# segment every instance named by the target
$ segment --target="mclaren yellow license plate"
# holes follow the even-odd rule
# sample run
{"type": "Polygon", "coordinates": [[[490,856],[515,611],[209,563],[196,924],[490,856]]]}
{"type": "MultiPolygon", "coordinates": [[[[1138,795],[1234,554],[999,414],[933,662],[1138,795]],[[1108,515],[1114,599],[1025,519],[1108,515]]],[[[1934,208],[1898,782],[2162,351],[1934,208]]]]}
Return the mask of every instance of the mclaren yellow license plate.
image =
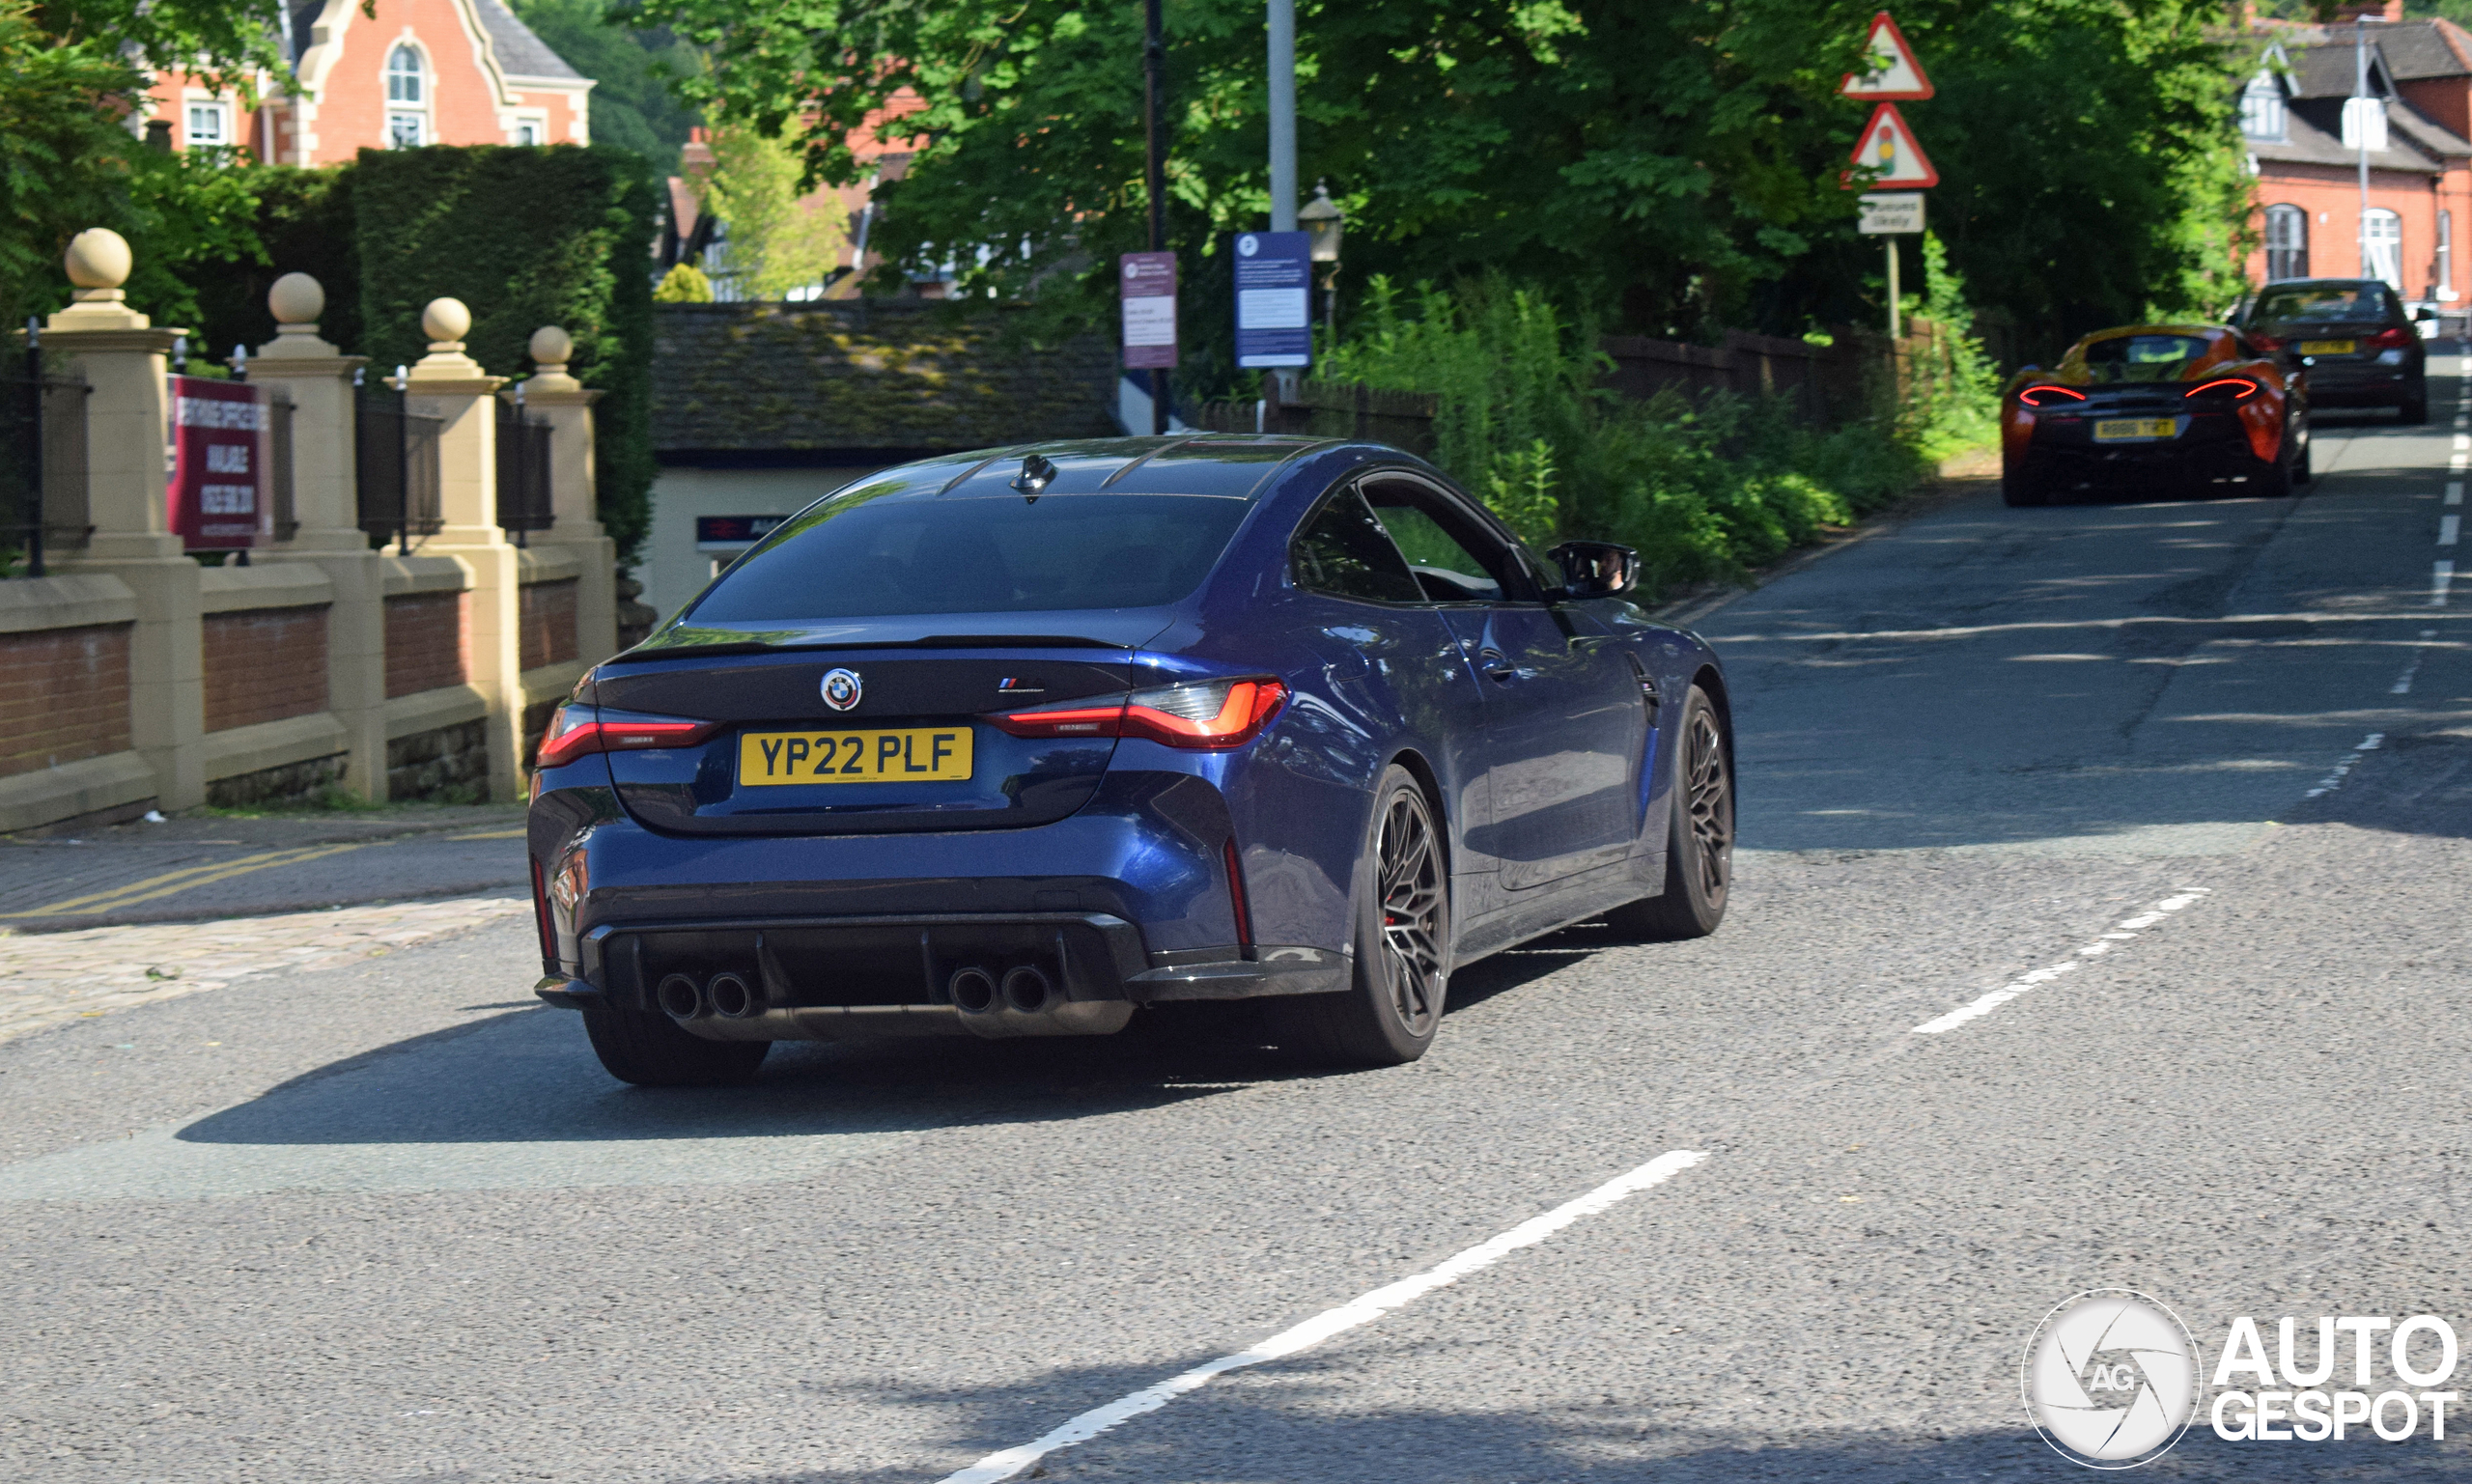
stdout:
{"type": "Polygon", "coordinates": [[[750,786],[907,782],[967,781],[972,775],[972,730],[966,725],[954,727],[829,732],[751,733],[742,735],[739,758],[739,782],[750,786]]]}
{"type": "Polygon", "coordinates": [[[2298,347],[2298,352],[2304,355],[2342,355],[2354,353],[2357,348],[2357,341],[2347,340],[2318,340],[2301,342],[2298,347]]]}
{"type": "Polygon", "coordinates": [[[2096,441],[2135,441],[2173,437],[2177,431],[2177,420],[2170,418],[2155,419],[2104,419],[2096,422],[2094,434],[2096,441]]]}

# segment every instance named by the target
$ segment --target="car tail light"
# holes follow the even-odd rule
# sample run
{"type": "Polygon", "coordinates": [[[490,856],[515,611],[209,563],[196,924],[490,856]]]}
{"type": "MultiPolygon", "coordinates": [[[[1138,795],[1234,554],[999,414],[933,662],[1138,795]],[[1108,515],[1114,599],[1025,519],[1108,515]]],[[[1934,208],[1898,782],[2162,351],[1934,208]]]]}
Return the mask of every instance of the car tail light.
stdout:
{"type": "Polygon", "coordinates": [[[2245,378],[2223,378],[2200,384],[2189,389],[2184,395],[2188,400],[2202,397],[2244,401],[2253,396],[2261,389],[2258,382],[2245,378]]]}
{"type": "Polygon", "coordinates": [[[2400,326],[2389,326],[2369,337],[2368,344],[2378,349],[2394,349],[2407,347],[2417,338],[2410,328],[2400,326]]]}
{"type": "Polygon", "coordinates": [[[2246,336],[2253,347],[2262,351],[2273,352],[2283,349],[2285,342],[2282,338],[2251,332],[2246,336]]]}
{"type": "Polygon", "coordinates": [[[567,705],[554,713],[536,755],[536,768],[543,770],[562,766],[583,756],[603,752],[686,746],[704,742],[720,728],[717,722],[604,711],[592,706],[567,705]]]}
{"type": "Polygon", "coordinates": [[[990,723],[1010,735],[1028,738],[1087,737],[1138,737],[1180,748],[1219,750],[1240,746],[1255,738],[1284,705],[1288,690],[1277,678],[1255,677],[1188,684],[1141,690],[1109,702],[1074,702],[990,716],[990,723]]]}
{"type": "Polygon", "coordinates": [[[2087,400],[2085,394],[2066,387],[2047,384],[2040,384],[2026,388],[2018,394],[2019,401],[2029,406],[2037,407],[2065,405],[2071,402],[2083,403],[2087,400]]]}

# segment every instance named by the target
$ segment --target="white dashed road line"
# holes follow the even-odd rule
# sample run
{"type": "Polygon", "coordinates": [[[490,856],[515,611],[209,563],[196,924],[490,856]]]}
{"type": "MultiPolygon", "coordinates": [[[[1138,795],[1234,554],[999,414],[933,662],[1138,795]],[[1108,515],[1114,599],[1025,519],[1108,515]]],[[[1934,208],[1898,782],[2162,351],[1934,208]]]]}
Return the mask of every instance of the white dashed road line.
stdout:
{"type": "Polygon", "coordinates": [[[2318,785],[2307,791],[2303,797],[2307,798],[2316,798],[2337,789],[2365,753],[2375,750],[2382,744],[2383,733],[2371,733],[2351,750],[2318,785]]]}
{"type": "Polygon", "coordinates": [[[2083,966],[2084,961],[2109,954],[2115,944],[2134,940],[2139,933],[2209,895],[2208,888],[2183,888],[2179,893],[2155,903],[2148,911],[2126,919],[2063,962],[2028,973],[1964,1006],[1912,1028],[1910,1034],[1940,1035],[1985,1016],[2003,1004],[2083,966]]]}
{"type": "Polygon", "coordinates": [[[2443,505],[2450,507],[2459,506],[2462,502],[2464,486],[2462,481],[2451,481],[2446,485],[2442,501],[2443,505]]]}
{"type": "Polygon", "coordinates": [[[2417,672],[2426,657],[2428,641],[2436,637],[2437,630],[2424,630],[2419,631],[2421,645],[2415,648],[2412,658],[2402,674],[2390,688],[2390,694],[2402,695],[2409,693],[2417,672]]]}
{"type": "Polygon", "coordinates": [[[2454,515],[2442,516],[2437,543],[2441,546],[2453,546],[2457,545],[2459,532],[2460,518],[2454,515]]]}
{"type": "Polygon", "coordinates": [[[2442,607],[2446,605],[2455,566],[2451,559],[2440,559],[2433,563],[2430,606],[2442,607]]]}
{"type": "Polygon", "coordinates": [[[1458,1253],[1423,1273],[1375,1290],[1303,1322],[1249,1349],[1218,1358],[1074,1417],[1034,1442],[994,1453],[946,1477],[941,1484],[992,1484],[1013,1477],[1052,1451],[1088,1441],[1127,1420],[1158,1409],[1224,1373],[1299,1354],[1349,1330],[1367,1324],[1431,1292],[1490,1266],[1516,1250],[1536,1244],[1587,1216],[1596,1215],[1708,1159],[1703,1151],[1671,1151],[1602,1185],[1587,1193],[1458,1253]]]}

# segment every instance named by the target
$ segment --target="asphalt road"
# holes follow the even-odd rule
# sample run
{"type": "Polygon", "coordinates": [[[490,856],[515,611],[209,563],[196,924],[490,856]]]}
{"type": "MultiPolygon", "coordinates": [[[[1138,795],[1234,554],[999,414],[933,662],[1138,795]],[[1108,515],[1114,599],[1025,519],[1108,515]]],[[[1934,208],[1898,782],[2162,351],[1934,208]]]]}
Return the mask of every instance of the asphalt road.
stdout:
{"type": "MultiPolygon", "coordinates": [[[[1747,852],[1729,921],[1700,943],[1625,946],[1578,930],[1465,970],[1437,1050],[1394,1072],[1302,1077],[1237,1045],[1148,1036],[894,1050],[783,1047],[752,1089],[648,1094],[604,1079],[570,1016],[527,1005],[525,922],[343,970],[255,980],[0,1046],[0,1473],[47,1480],[930,1481],[1319,1316],[1366,1322],[1167,1399],[1020,1475],[1086,1481],[2052,1480],[2081,1477],[2026,1425],[2017,1364],[2037,1322],[2081,1289],[2128,1286],[2172,1305],[2210,1363],[2232,1319],[2433,1313],[2472,1326],[2464,908],[2472,882],[2472,630],[2431,595],[2460,380],[2448,377],[2432,428],[2320,424],[2318,485],[2302,498],[2004,509],[1986,495],[1937,508],[1736,602],[1703,625],[1735,667],[1747,852]],[[1342,1307],[1648,1166],[1663,1177],[1381,1313],[1342,1307]]],[[[2147,1477],[2458,1479],[2472,1470],[2463,1441],[2226,1443],[2200,1425],[2147,1477]]]]}

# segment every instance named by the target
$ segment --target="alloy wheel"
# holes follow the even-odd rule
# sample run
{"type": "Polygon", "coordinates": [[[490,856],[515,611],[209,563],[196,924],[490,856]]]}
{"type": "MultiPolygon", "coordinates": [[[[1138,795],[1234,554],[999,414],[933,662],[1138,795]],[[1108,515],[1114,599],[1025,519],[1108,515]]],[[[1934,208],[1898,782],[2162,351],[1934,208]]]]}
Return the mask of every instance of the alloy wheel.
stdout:
{"type": "Polygon", "coordinates": [[[1443,888],[1440,858],[1429,816],[1419,794],[1404,789],[1391,797],[1381,829],[1378,861],[1383,940],[1382,970],[1394,1013],[1408,1033],[1421,1037],[1431,1029],[1441,1011],[1442,986],[1443,888]]]}
{"type": "Polygon", "coordinates": [[[1693,716],[1686,752],[1685,795],[1701,890],[1710,903],[1722,903],[1728,884],[1732,827],[1730,781],[1723,738],[1713,718],[1703,710],[1693,716]]]}

